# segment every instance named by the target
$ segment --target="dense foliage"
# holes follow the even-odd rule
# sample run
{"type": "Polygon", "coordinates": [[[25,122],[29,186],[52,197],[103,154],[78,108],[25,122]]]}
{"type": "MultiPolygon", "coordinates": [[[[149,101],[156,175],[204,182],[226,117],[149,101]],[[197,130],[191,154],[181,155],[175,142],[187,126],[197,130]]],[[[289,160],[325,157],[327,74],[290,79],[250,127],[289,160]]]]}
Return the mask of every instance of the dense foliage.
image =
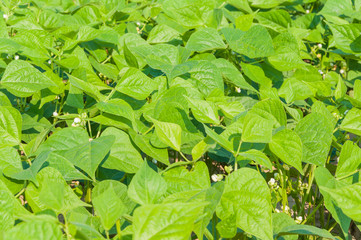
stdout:
{"type": "Polygon", "coordinates": [[[361,135],[361,0],[353,0],[88,0],[1,0],[0,28],[0,239],[10,240],[19,239],[154,239],[263,239],[348,239],[357,236],[361,220],[361,150],[358,145],[361,135]]]}

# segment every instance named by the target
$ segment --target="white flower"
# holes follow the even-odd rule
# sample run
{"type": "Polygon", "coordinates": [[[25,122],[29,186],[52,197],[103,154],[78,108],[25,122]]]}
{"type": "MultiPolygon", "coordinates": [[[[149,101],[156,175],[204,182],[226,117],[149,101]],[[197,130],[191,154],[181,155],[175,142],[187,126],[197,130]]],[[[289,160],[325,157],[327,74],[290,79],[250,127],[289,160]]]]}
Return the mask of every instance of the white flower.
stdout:
{"type": "Polygon", "coordinates": [[[48,60],[48,64],[51,64],[53,62],[50,60],[48,60]]]}
{"type": "Polygon", "coordinates": [[[241,91],[241,89],[237,87],[235,87],[236,92],[240,93],[241,91]]]}
{"type": "Polygon", "coordinates": [[[343,74],[345,72],[342,68],[340,71],[340,74],[343,74]]]}
{"type": "Polygon", "coordinates": [[[75,124],[77,124],[81,122],[81,119],[79,118],[75,118],[74,121],[75,124]]]}
{"type": "Polygon", "coordinates": [[[274,178],[271,178],[268,183],[268,185],[273,186],[276,182],[274,178]]]}
{"type": "Polygon", "coordinates": [[[8,15],[7,14],[3,14],[3,18],[6,19],[8,19],[8,15]]]}
{"type": "Polygon", "coordinates": [[[322,76],[324,74],[322,70],[318,70],[318,71],[322,76]]]}
{"type": "Polygon", "coordinates": [[[56,117],[58,116],[58,113],[57,112],[53,112],[53,116],[56,117]]]}
{"type": "Polygon", "coordinates": [[[319,47],[317,48],[322,48],[322,44],[320,43],[316,45],[319,47]]]}
{"type": "Polygon", "coordinates": [[[156,159],[152,159],[152,162],[155,164],[157,164],[158,161],[156,159]]]}
{"type": "Polygon", "coordinates": [[[306,14],[309,14],[310,12],[311,11],[307,9],[306,12],[306,14]]]}
{"type": "Polygon", "coordinates": [[[303,219],[302,216],[297,216],[295,220],[296,223],[301,224],[303,219]]]}
{"type": "Polygon", "coordinates": [[[139,26],[141,25],[140,22],[136,22],[136,25],[139,26]]]}
{"type": "Polygon", "coordinates": [[[275,213],[280,213],[280,210],[276,208],[275,211],[275,213]]]}
{"type": "Polygon", "coordinates": [[[286,205],[284,209],[285,209],[285,212],[289,212],[290,208],[286,205]]]}
{"type": "Polygon", "coordinates": [[[211,178],[213,182],[217,182],[218,180],[218,176],[215,174],[214,173],[211,177],[211,178]]]}
{"type": "Polygon", "coordinates": [[[17,60],[19,59],[19,56],[17,55],[15,55],[14,59],[17,60]]]}

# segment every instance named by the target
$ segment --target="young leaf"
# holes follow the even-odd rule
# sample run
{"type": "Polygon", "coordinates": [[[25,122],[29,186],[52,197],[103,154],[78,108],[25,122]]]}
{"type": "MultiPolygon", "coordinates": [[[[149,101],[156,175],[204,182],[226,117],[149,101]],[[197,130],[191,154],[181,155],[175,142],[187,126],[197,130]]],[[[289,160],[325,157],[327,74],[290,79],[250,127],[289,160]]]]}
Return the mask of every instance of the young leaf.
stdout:
{"type": "Polygon", "coordinates": [[[94,188],[92,192],[92,201],[96,214],[100,217],[102,224],[106,230],[110,230],[112,227],[121,216],[127,212],[127,207],[119,195],[126,194],[126,187],[121,183],[116,181],[110,180],[106,180],[108,181],[103,181],[98,184],[94,188]]]}
{"type": "Polygon", "coordinates": [[[141,205],[157,203],[161,202],[161,200],[167,189],[167,186],[165,181],[161,176],[148,166],[147,162],[144,163],[137,173],[136,173],[131,182],[128,189],[128,196],[136,202],[141,205]]]}
{"type": "Polygon", "coordinates": [[[41,90],[50,87],[56,87],[55,83],[45,75],[32,66],[31,64],[22,60],[18,60],[16,61],[12,61],[7,67],[1,80],[2,85],[8,89],[12,93],[17,96],[22,97],[28,97],[41,90]]]}
{"type": "Polygon", "coordinates": [[[153,122],[155,126],[155,130],[158,137],[161,141],[177,151],[180,151],[181,145],[181,134],[182,130],[180,126],[178,124],[166,122],[161,122],[154,119],[152,119],[153,122]]]}
{"type": "Polygon", "coordinates": [[[361,109],[353,108],[347,113],[347,114],[343,121],[342,122],[340,128],[344,130],[355,134],[361,136],[361,120],[360,122],[361,116],[361,109]]]}
{"type": "Polygon", "coordinates": [[[138,100],[142,100],[147,98],[157,87],[157,82],[147,76],[139,70],[135,68],[129,68],[128,70],[119,81],[116,87],[116,90],[132,97],[138,100]]]}
{"type": "Polygon", "coordinates": [[[15,146],[19,144],[20,144],[21,138],[21,133],[22,119],[20,114],[19,111],[12,107],[0,106],[0,136],[1,134],[0,143],[0,147],[11,146],[15,146]]]}
{"type": "Polygon", "coordinates": [[[199,30],[192,34],[188,41],[185,47],[192,51],[196,51],[200,52],[205,51],[216,49],[222,49],[226,48],[226,46],[223,41],[221,37],[218,33],[216,29],[212,28],[204,28],[199,30]]]}
{"type": "Polygon", "coordinates": [[[183,240],[189,237],[193,229],[194,222],[199,216],[204,207],[205,203],[173,203],[169,204],[161,204],[145,205],[140,207],[135,210],[133,224],[134,234],[134,238],[139,240],[168,238],[176,240],[183,240]]]}
{"type": "Polygon", "coordinates": [[[298,134],[293,131],[288,129],[285,129],[278,132],[273,136],[271,141],[269,144],[270,150],[285,163],[290,165],[294,167],[303,175],[302,162],[303,147],[301,139],[298,134]]]}
{"type": "Polygon", "coordinates": [[[247,168],[242,168],[232,173],[226,178],[224,191],[220,203],[217,207],[217,216],[222,220],[234,214],[236,215],[235,219],[237,227],[252,235],[261,239],[269,240],[273,240],[272,227],[272,216],[271,197],[269,189],[265,180],[257,171],[247,168]]]}
{"type": "Polygon", "coordinates": [[[138,62],[136,58],[133,54],[128,48],[125,42],[124,42],[123,46],[124,56],[126,61],[128,65],[128,66],[136,68],[139,68],[138,62]]]}
{"type": "Polygon", "coordinates": [[[333,132],[333,128],[331,128],[329,123],[326,117],[321,114],[317,113],[311,113],[301,120],[296,127],[295,131],[301,139],[303,146],[303,154],[302,161],[307,163],[314,164],[318,166],[322,166],[326,163],[328,153],[331,145],[333,132]]]}
{"type": "Polygon", "coordinates": [[[110,150],[109,156],[106,159],[101,165],[102,167],[122,171],[129,173],[136,173],[143,163],[142,157],[138,150],[134,147],[132,143],[128,134],[121,130],[111,127],[109,127],[103,132],[101,136],[114,136],[115,140],[110,150]]]}

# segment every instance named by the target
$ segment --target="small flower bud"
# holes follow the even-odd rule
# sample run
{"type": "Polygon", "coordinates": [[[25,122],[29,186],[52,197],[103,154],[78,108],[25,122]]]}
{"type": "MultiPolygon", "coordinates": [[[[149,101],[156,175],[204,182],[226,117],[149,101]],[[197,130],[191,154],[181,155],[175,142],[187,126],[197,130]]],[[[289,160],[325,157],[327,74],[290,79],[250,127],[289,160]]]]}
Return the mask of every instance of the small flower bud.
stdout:
{"type": "Polygon", "coordinates": [[[297,216],[295,220],[296,223],[301,224],[303,219],[302,216],[297,216]]]}
{"type": "Polygon", "coordinates": [[[322,48],[322,44],[320,43],[316,45],[319,47],[317,48],[322,48]]]}
{"type": "Polygon", "coordinates": [[[75,124],[77,124],[81,122],[81,119],[79,118],[75,118],[74,121],[75,124]]]}
{"type": "Polygon", "coordinates": [[[306,14],[309,14],[310,12],[311,11],[307,9],[306,12],[306,14]]]}
{"type": "Polygon", "coordinates": [[[268,183],[269,186],[273,186],[276,182],[274,178],[271,178],[268,183]]]}
{"type": "Polygon", "coordinates": [[[8,15],[7,14],[3,14],[3,18],[7,20],[8,19],[8,15]]]}
{"type": "Polygon", "coordinates": [[[89,142],[93,141],[93,138],[89,138],[89,142]]]}
{"type": "Polygon", "coordinates": [[[340,70],[340,74],[344,74],[345,71],[342,69],[340,70]]]}
{"type": "Polygon", "coordinates": [[[18,54],[17,56],[16,54],[14,57],[15,60],[18,60],[19,58],[18,54]]]}
{"type": "Polygon", "coordinates": [[[58,116],[58,113],[57,112],[53,112],[53,116],[56,117],[58,116]]]}
{"type": "Polygon", "coordinates": [[[211,178],[213,182],[217,182],[218,180],[218,178],[216,174],[213,174],[211,177],[211,178]]]}
{"type": "Polygon", "coordinates": [[[152,159],[152,162],[155,164],[157,164],[158,161],[156,159],[152,159]]]}
{"type": "Polygon", "coordinates": [[[53,62],[50,60],[48,60],[48,64],[51,64],[53,62]]]}
{"type": "Polygon", "coordinates": [[[241,89],[237,87],[235,87],[236,92],[241,93],[241,89]]]}
{"type": "Polygon", "coordinates": [[[318,71],[322,76],[324,74],[322,70],[318,70],[318,71]]]}
{"type": "Polygon", "coordinates": [[[71,126],[73,127],[77,127],[78,125],[73,122],[71,126]]]}

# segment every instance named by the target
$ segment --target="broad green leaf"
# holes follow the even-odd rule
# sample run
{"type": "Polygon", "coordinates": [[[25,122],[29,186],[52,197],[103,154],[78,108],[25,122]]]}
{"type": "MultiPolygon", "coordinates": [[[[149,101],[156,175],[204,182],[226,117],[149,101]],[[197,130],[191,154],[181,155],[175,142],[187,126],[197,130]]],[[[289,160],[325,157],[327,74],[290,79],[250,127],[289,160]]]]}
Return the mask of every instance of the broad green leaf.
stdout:
{"type": "Polygon", "coordinates": [[[343,212],[336,204],[336,202],[328,192],[322,189],[322,187],[325,187],[331,189],[336,189],[347,185],[345,182],[337,181],[326,168],[322,167],[318,167],[315,171],[315,179],[317,183],[317,185],[321,187],[320,190],[324,198],[325,205],[327,209],[332,215],[332,216],[340,226],[346,239],[348,238],[348,231],[350,226],[351,220],[350,218],[346,216],[343,212]]]}
{"type": "Polygon", "coordinates": [[[215,65],[221,70],[221,73],[226,82],[230,83],[242,89],[250,90],[252,91],[256,91],[244,78],[240,71],[231,63],[225,59],[221,58],[219,58],[211,62],[215,65]]]}
{"type": "Polygon", "coordinates": [[[4,240],[19,239],[27,239],[48,240],[63,240],[63,235],[61,229],[58,224],[55,223],[55,219],[53,222],[41,220],[32,220],[34,221],[23,222],[17,225],[5,233],[4,240]]]}
{"type": "Polygon", "coordinates": [[[166,171],[163,175],[168,187],[167,192],[171,194],[178,192],[182,192],[192,190],[205,190],[211,186],[210,182],[210,178],[207,166],[204,162],[197,162],[194,167],[190,172],[183,166],[176,167],[166,171]]]}
{"type": "Polygon", "coordinates": [[[272,228],[272,216],[271,197],[269,189],[265,180],[257,171],[247,168],[242,168],[232,173],[226,178],[224,191],[220,203],[217,207],[217,215],[221,220],[226,219],[233,215],[235,215],[236,226],[248,233],[262,239],[269,240],[273,239],[272,228]]]}
{"type": "Polygon", "coordinates": [[[361,159],[361,149],[355,144],[351,141],[346,141],[343,145],[341,150],[335,176],[339,178],[350,176],[350,178],[354,177],[350,174],[354,172],[359,169],[360,169],[361,159]]]}
{"type": "Polygon", "coordinates": [[[341,50],[347,53],[357,53],[361,52],[361,40],[360,36],[361,32],[361,24],[345,24],[341,25],[329,24],[331,30],[337,47],[341,50]]]}
{"type": "Polygon", "coordinates": [[[102,134],[101,136],[114,136],[115,138],[114,143],[110,149],[109,155],[106,159],[101,165],[102,167],[122,171],[129,173],[133,173],[137,172],[140,167],[142,166],[143,162],[141,154],[139,152],[133,145],[128,134],[121,130],[112,127],[108,127],[102,134]]]}
{"type": "Polygon", "coordinates": [[[107,113],[129,119],[133,123],[135,124],[135,115],[133,110],[131,106],[125,101],[121,99],[112,99],[106,102],[98,102],[96,106],[100,110],[107,113]]]}
{"type": "Polygon", "coordinates": [[[284,98],[288,104],[296,100],[303,100],[314,95],[310,88],[307,84],[302,81],[300,81],[295,78],[287,78],[283,83],[281,87],[278,91],[279,96],[284,98]]]}
{"type": "Polygon", "coordinates": [[[242,135],[242,141],[246,142],[250,142],[269,143],[271,140],[272,136],[272,132],[274,121],[263,117],[252,111],[249,111],[245,117],[242,135]]]}
{"type": "Polygon", "coordinates": [[[49,152],[41,152],[35,159],[32,163],[32,164],[29,168],[22,170],[22,168],[18,169],[14,168],[8,168],[4,169],[4,174],[14,179],[23,180],[30,180],[33,182],[38,185],[37,179],[36,176],[38,172],[41,168],[47,159],[49,155],[49,152]]]}
{"type": "Polygon", "coordinates": [[[19,111],[16,109],[12,107],[2,106],[0,106],[0,136],[1,134],[0,143],[0,147],[11,146],[15,146],[20,144],[21,138],[21,133],[22,119],[19,111]]]}
{"type": "Polygon", "coordinates": [[[361,136],[361,110],[357,108],[352,108],[346,115],[346,116],[342,122],[340,128],[344,130],[355,134],[361,136]]]}
{"type": "Polygon", "coordinates": [[[187,240],[192,232],[194,223],[203,209],[205,204],[199,203],[173,203],[169,204],[161,204],[145,205],[135,209],[133,222],[134,236],[135,239],[144,240],[166,239],[179,240],[187,240]]]}
{"type": "Polygon", "coordinates": [[[205,51],[217,49],[222,49],[226,48],[226,46],[223,41],[223,40],[216,29],[210,28],[204,28],[199,30],[192,34],[188,41],[185,47],[192,51],[196,51],[200,52],[205,51]]]}
{"type": "MultiPolygon", "coordinates": [[[[281,212],[282,213],[273,213],[272,215],[273,227],[273,231],[274,235],[278,234],[282,229],[288,226],[297,224],[292,217],[291,217],[285,213],[281,212]]],[[[298,235],[285,235],[283,236],[279,236],[278,239],[281,240],[296,240],[298,239],[298,235]]]]}
{"type": "Polygon", "coordinates": [[[212,139],[225,149],[232,153],[234,153],[233,147],[232,143],[227,140],[229,139],[227,139],[221,135],[219,135],[212,130],[208,127],[204,125],[205,130],[209,138],[210,137],[212,139]]]}
{"type": "Polygon", "coordinates": [[[215,105],[210,103],[210,102],[204,100],[192,99],[186,97],[188,101],[189,105],[192,110],[193,115],[199,122],[206,123],[214,124],[218,125],[219,123],[219,118],[217,110],[215,105]]]}
{"type": "Polygon", "coordinates": [[[345,186],[340,188],[334,189],[327,187],[320,187],[320,189],[324,191],[330,195],[334,200],[339,208],[343,211],[343,213],[349,217],[353,220],[359,222],[361,221],[361,207],[360,209],[361,203],[361,183],[356,183],[354,184],[345,186]]]}
{"type": "Polygon", "coordinates": [[[262,165],[266,167],[270,170],[272,170],[272,164],[268,157],[262,152],[255,149],[251,149],[249,150],[244,152],[240,152],[237,161],[244,160],[252,160],[254,161],[258,164],[262,165]]]}
{"type": "Polygon", "coordinates": [[[270,87],[271,87],[272,83],[271,79],[265,76],[264,70],[258,65],[247,64],[247,63],[242,62],[241,65],[242,70],[246,76],[252,80],[253,81],[261,85],[261,86],[270,87]]]}
{"type": "Polygon", "coordinates": [[[158,161],[159,161],[167,165],[169,165],[168,152],[166,148],[157,148],[151,145],[150,140],[148,136],[140,135],[133,131],[129,131],[130,135],[133,141],[141,151],[145,152],[144,153],[158,161]]]}
{"type": "Polygon", "coordinates": [[[189,79],[193,81],[193,83],[204,96],[208,96],[210,93],[216,89],[224,90],[224,85],[221,73],[219,69],[210,61],[207,61],[204,60],[196,62],[196,65],[188,72],[191,74],[191,78],[189,79]]]}
{"type": "Polygon", "coordinates": [[[139,70],[135,68],[129,68],[119,81],[116,87],[116,90],[125,94],[138,100],[142,100],[147,98],[157,87],[157,82],[147,76],[139,70]]]}
{"type": "Polygon", "coordinates": [[[88,94],[92,97],[96,99],[98,101],[103,101],[105,98],[105,96],[101,94],[98,88],[94,85],[88,82],[82,80],[74,76],[70,75],[69,74],[69,79],[71,84],[77,88],[88,94]]]}
{"type": "Polygon", "coordinates": [[[281,33],[287,30],[287,29],[291,24],[291,19],[290,14],[286,11],[282,9],[275,9],[270,11],[260,12],[256,15],[256,19],[258,20],[260,24],[277,32],[281,32],[281,33]]]}
{"type": "Polygon", "coordinates": [[[7,67],[2,77],[1,82],[2,86],[6,87],[10,92],[19,97],[28,97],[41,90],[50,87],[54,87],[56,86],[51,79],[50,79],[44,74],[39,71],[29,63],[22,60],[11,61],[7,67]]]}
{"type": "Polygon", "coordinates": [[[339,239],[335,237],[329,232],[325,229],[321,229],[314,226],[306,225],[300,225],[296,224],[298,225],[290,225],[283,228],[278,235],[278,236],[287,235],[292,235],[296,234],[299,235],[316,236],[321,237],[324,239],[338,240],[336,239],[339,239]]]}
{"type": "Polygon", "coordinates": [[[312,106],[312,112],[316,112],[321,114],[325,116],[328,120],[331,127],[332,127],[333,129],[337,122],[337,120],[331,113],[327,108],[324,103],[320,102],[321,101],[316,101],[312,106]]]}
{"type": "Polygon", "coordinates": [[[181,145],[181,134],[182,130],[180,126],[178,124],[158,121],[154,119],[152,119],[153,122],[155,127],[155,131],[159,139],[165,144],[166,144],[177,151],[180,151],[181,145]]]}
{"type": "Polygon", "coordinates": [[[167,0],[163,2],[162,6],[165,13],[172,18],[178,23],[183,26],[187,28],[194,28],[199,27],[204,25],[210,12],[215,8],[215,0],[201,0],[197,1],[187,0],[179,1],[167,0]]]}
{"type": "Polygon", "coordinates": [[[330,125],[327,118],[321,114],[317,113],[311,113],[302,119],[296,126],[295,131],[301,139],[303,146],[303,154],[302,161],[307,163],[314,164],[318,166],[323,166],[327,160],[327,156],[329,152],[332,140],[333,133],[333,129],[330,125]]]}
{"type": "Polygon", "coordinates": [[[145,161],[142,166],[132,179],[128,189],[128,196],[133,200],[141,205],[153,204],[161,202],[161,200],[167,189],[167,186],[165,181],[161,176],[148,166],[148,165],[145,161]]]}
{"type": "Polygon", "coordinates": [[[125,42],[124,41],[123,50],[125,59],[128,65],[128,66],[136,68],[139,68],[138,62],[136,58],[133,54],[128,48],[125,42]]]}
{"type": "Polygon", "coordinates": [[[22,165],[20,156],[18,152],[15,148],[9,147],[2,147],[4,148],[0,148],[0,178],[3,182],[8,188],[11,192],[16,193],[20,191],[23,187],[23,181],[17,181],[14,179],[10,178],[5,174],[8,172],[18,172],[22,170],[22,165]]]}
{"type": "Polygon", "coordinates": [[[251,58],[267,57],[274,54],[274,50],[271,37],[265,27],[258,25],[253,25],[248,31],[244,32],[238,29],[224,28],[222,31],[226,39],[232,50],[239,53],[247,56],[251,58]]]}
{"type": "Polygon", "coordinates": [[[150,43],[163,43],[170,42],[171,40],[179,38],[180,33],[178,32],[174,29],[167,25],[163,24],[158,24],[160,25],[156,25],[150,32],[148,36],[147,41],[150,43]]]}
{"type": "Polygon", "coordinates": [[[274,122],[274,127],[277,128],[282,126],[286,126],[287,121],[287,117],[281,101],[273,99],[267,99],[259,102],[255,104],[252,108],[252,113],[256,114],[262,117],[263,118],[271,120],[274,122]]]}
{"type": "Polygon", "coordinates": [[[284,129],[276,133],[272,138],[271,142],[269,143],[269,147],[272,152],[284,162],[294,167],[303,175],[302,163],[303,147],[301,139],[296,132],[288,129],[284,129]]]}
{"type": "Polygon", "coordinates": [[[126,202],[123,202],[120,196],[126,193],[126,187],[122,183],[115,181],[111,180],[107,180],[101,182],[95,186],[92,192],[92,201],[96,214],[100,217],[102,224],[106,230],[110,230],[115,223],[123,214],[127,212],[126,202]]]}
{"type": "Polygon", "coordinates": [[[72,156],[71,161],[74,165],[78,167],[88,174],[95,181],[95,173],[99,165],[105,157],[109,152],[116,138],[115,136],[109,135],[107,136],[102,136],[80,146],[70,151],[68,156],[72,156]]]}
{"type": "Polygon", "coordinates": [[[39,187],[37,187],[32,183],[29,184],[25,193],[26,198],[30,206],[34,212],[37,212],[49,208],[54,210],[60,213],[65,213],[70,210],[82,206],[89,206],[86,203],[81,201],[76,195],[70,187],[63,178],[61,174],[56,169],[49,167],[45,167],[37,174],[36,178],[39,183],[39,187]]]}

